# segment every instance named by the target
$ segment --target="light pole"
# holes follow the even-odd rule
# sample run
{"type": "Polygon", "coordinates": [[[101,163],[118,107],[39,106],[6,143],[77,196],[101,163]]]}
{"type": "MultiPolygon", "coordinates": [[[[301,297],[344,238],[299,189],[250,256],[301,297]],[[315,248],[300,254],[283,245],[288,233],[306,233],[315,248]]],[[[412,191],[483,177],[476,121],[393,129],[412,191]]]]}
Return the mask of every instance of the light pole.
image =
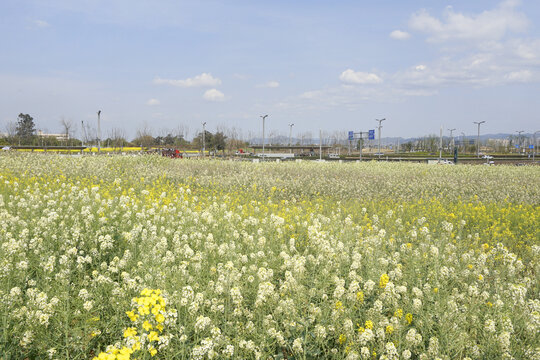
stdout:
{"type": "Polygon", "coordinates": [[[206,122],[203,122],[202,125],[203,125],[202,142],[202,155],[204,159],[205,153],[205,128],[206,122]]]}
{"type": "Polygon", "coordinates": [[[292,128],[294,125],[294,123],[290,123],[292,124],[289,124],[290,129],[289,140],[289,147],[291,147],[290,149],[290,153],[292,153],[292,146],[291,148],[292,144],[291,142],[292,140],[292,128]]]}
{"type": "Polygon", "coordinates": [[[479,158],[479,156],[480,150],[479,152],[480,146],[479,138],[480,132],[480,125],[486,122],[487,121],[482,121],[478,122],[473,122],[473,123],[478,125],[477,142],[477,158],[479,158]]]}
{"type": "Polygon", "coordinates": [[[379,122],[378,129],[378,155],[380,159],[381,153],[381,130],[382,126],[381,123],[387,119],[383,118],[384,119],[374,119],[379,122]]]}
{"type": "Polygon", "coordinates": [[[319,138],[320,138],[319,140],[320,150],[319,152],[320,156],[319,160],[322,161],[322,131],[320,128],[320,134],[319,138]]]}
{"type": "Polygon", "coordinates": [[[98,152],[100,152],[101,138],[100,120],[100,118],[101,111],[100,109],[97,113],[98,117],[98,152]]]}
{"type": "Polygon", "coordinates": [[[516,131],[518,134],[518,144],[519,148],[518,149],[518,154],[521,150],[521,145],[522,147],[521,141],[522,143],[521,138],[521,133],[525,132],[522,130],[520,131],[516,131]]]}
{"type": "Polygon", "coordinates": [[[536,140],[536,134],[540,132],[540,129],[539,131],[535,131],[533,135],[534,136],[533,153],[533,164],[535,161],[536,145],[537,141],[536,140]]]}
{"type": "Polygon", "coordinates": [[[463,151],[464,153],[466,152],[465,137],[466,136],[464,132],[461,132],[462,138],[463,151]]]}
{"type": "Polygon", "coordinates": [[[452,142],[452,152],[455,146],[454,138],[453,135],[453,131],[457,130],[454,128],[452,129],[448,129],[446,130],[450,131],[450,135],[452,142]]]}
{"type": "Polygon", "coordinates": [[[270,115],[268,115],[259,116],[262,118],[262,156],[264,159],[265,141],[265,119],[270,115]]]}

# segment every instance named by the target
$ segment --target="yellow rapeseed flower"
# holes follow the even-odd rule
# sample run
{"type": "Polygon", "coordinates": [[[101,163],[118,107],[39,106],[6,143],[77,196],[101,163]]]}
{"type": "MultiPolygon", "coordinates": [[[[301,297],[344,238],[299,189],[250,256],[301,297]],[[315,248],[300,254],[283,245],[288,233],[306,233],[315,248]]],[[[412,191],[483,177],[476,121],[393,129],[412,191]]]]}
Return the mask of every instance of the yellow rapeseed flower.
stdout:
{"type": "Polygon", "coordinates": [[[385,288],[386,286],[389,281],[389,277],[386,273],[381,275],[379,283],[380,288],[385,288]]]}
{"type": "Polygon", "coordinates": [[[365,323],[365,328],[368,329],[373,329],[373,322],[371,320],[367,320],[365,323]]]}

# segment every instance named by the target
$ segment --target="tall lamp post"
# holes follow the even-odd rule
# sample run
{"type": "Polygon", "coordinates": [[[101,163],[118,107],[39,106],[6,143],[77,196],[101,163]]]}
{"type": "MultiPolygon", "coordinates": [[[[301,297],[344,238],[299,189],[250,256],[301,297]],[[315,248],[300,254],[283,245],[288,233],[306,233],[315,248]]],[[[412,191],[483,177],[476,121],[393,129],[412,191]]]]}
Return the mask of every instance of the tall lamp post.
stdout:
{"type": "Polygon", "coordinates": [[[203,122],[202,125],[203,125],[202,142],[202,155],[204,159],[205,153],[205,128],[206,122],[203,122]]]}
{"type": "Polygon", "coordinates": [[[381,130],[382,126],[381,123],[387,119],[383,118],[384,119],[374,119],[379,122],[378,129],[378,155],[380,159],[381,153],[381,130]]]}
{"type": "Polygon", "coordinates": [[[100,117],[101,111],[100,109],[97,113],[98,117],[98,152],[100,152],[101,138],[101,134],[100,121],[100,117]]]}
{"type": "Polygon", "coordinates": [[[520,131],[516,131],[518,134],[518,145],[519,147],[518,154],[521,150],[522,143],[521,138],[521,133],[526,132],[522,130],[520,131]]]}
{"type": "Polygon", "coordinates": [[[534,136],[533,153],[533,164],[535,161],[536,145],[537,141],[536,140],[536,134],[540,132],[540,129],[539,131],[535,131],[533,135],[534,136]]]}
{"type": "Polygon", "coordinates": [[[482,121],[478,122],[473,122],[473,123],[478,125],[477,142],[477,158],[479,158],[479,156],[480,150],[479,152],[480,146],[479,138],[480,132],[480,125],[486,122],[487,121],[482,121]]]}
{"type": "Polygon", "coordinates": [[[292,153],[292,128],[294,125],[294,123],[290,123],[292,124],[289,124],[290,129],[289,138],[289,147],[291,147],[290,149],[290,153],[292,153]]]}
{"type": "Polygon", "coordinates": [[[453,131],[457,130],[454,128],[452,129],[448,129],[449,132],[450,130],[450,135],[452,142],[452,152],[455,147],[455,144],[453,135],[453,131]]]}
{"type": "Polygon", "coordinates": [[[270,115],[263,115],[259,117],[263,118],[262,119],[262,151],[263,157],[264,159],[265,143],[265,119],[270,115]]]}

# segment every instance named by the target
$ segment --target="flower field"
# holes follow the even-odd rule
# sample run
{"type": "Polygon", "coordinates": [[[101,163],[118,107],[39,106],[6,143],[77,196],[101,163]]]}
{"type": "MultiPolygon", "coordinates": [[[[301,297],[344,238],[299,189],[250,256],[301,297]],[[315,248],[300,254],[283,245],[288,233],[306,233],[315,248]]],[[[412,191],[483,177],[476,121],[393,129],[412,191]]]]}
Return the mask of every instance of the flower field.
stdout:
{"type": "Polygon", "coordinates": [[[439,359],[540,359],[540,167],[429,166],[421,164],[381,163],[253,163],[201,160],[176,160],[153,156],[127,157],[69,157],[43,154],[0,155],[0,359],[439,359]]]}

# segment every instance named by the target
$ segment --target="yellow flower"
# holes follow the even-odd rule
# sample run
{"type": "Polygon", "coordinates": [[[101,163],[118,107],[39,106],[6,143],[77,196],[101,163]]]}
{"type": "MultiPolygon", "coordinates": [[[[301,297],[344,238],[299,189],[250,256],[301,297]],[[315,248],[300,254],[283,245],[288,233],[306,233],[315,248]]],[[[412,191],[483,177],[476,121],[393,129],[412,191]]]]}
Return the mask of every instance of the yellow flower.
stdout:
{"type": "Polygon", "coordinates": [[[340,334],[339,338],[338,340],[340,345],[344,343],[345,343],[347,338],[345,334],[340,334]]]}
{"type": "Polygon", "coordinates": [[[396,315],[396,317],[401,319],[403,315],[403,310],[401,309],[397,309],[394,314],[395,317],[396,315]]]}
{"type": "Polygon", "coordinates": [[[146,320],[143,324],[144,331],[145,330],[147,331],[153,328],[153,326],[147,321],[146,320]]]}
{"type": "Polygon", "coordinates": [[[394,332],[394,329],[392,325],[388,325],[387,327],[386,325],[386,333],[391,334],[394,332]]]}
{"type": "Polygon", "coordinates": [[[139,316],[139,315],[134,313],[134,311],[126,311],[126,313],[132,322],[135,322],[139,316]]]}
{"type": "Polygon", "coordinates": [[[157,350],[153,347],[152,346],[149,350],[150,353],[152,357],[156,355],[157,354],[157,350]]]}
{"type": "Polygon", "coordinates": [[[128,327],[124,332],[124,336],[125,338],[129,337],[134,336],[137,334],[137,330],[133,327],[128,327]]]}
{"type": "Polygon", "coordinates": [[[156,331],[151,331],[148,336],[148,339],[151,341],[159,341],[159,337],[156,331]]]}
{"type": "Polygon", "coordinates": [[[386,274],[382,274],[380,278],[379,284],[380,288],[385,288],[387,284],[389,281],[389,276],[386,274]]]}
{"type": "Polygon", "coordinates": [[[356,295],[357,301],[362,302],[364,301],[364,293],[362,291],[358,291],[356,295]]]}
{"type": "Polygon", "coordinates": [[[371,320],[367,320],[365,323],[365,328],[368,329],[373,329],[373,322],[371,320]]]}
{"type": "Polygon", "coordinates": [[[159,323],[160,323],[164,322],[165,318],[161,313],[159,313],[155,315],[155,320],[159,323]]]}
{"type": "Polygon", "coordinates": [[[335,309],[337,310],[341,310],[343,307],[343,305],[341,301],[337,301],[335,305],[335,309]]]}
{"type": "Polygon", "coordinates": [[[407,313],[405,317],[408,323],[411,324],[413,319],[413,315],[411,313],[407,313]]]}

